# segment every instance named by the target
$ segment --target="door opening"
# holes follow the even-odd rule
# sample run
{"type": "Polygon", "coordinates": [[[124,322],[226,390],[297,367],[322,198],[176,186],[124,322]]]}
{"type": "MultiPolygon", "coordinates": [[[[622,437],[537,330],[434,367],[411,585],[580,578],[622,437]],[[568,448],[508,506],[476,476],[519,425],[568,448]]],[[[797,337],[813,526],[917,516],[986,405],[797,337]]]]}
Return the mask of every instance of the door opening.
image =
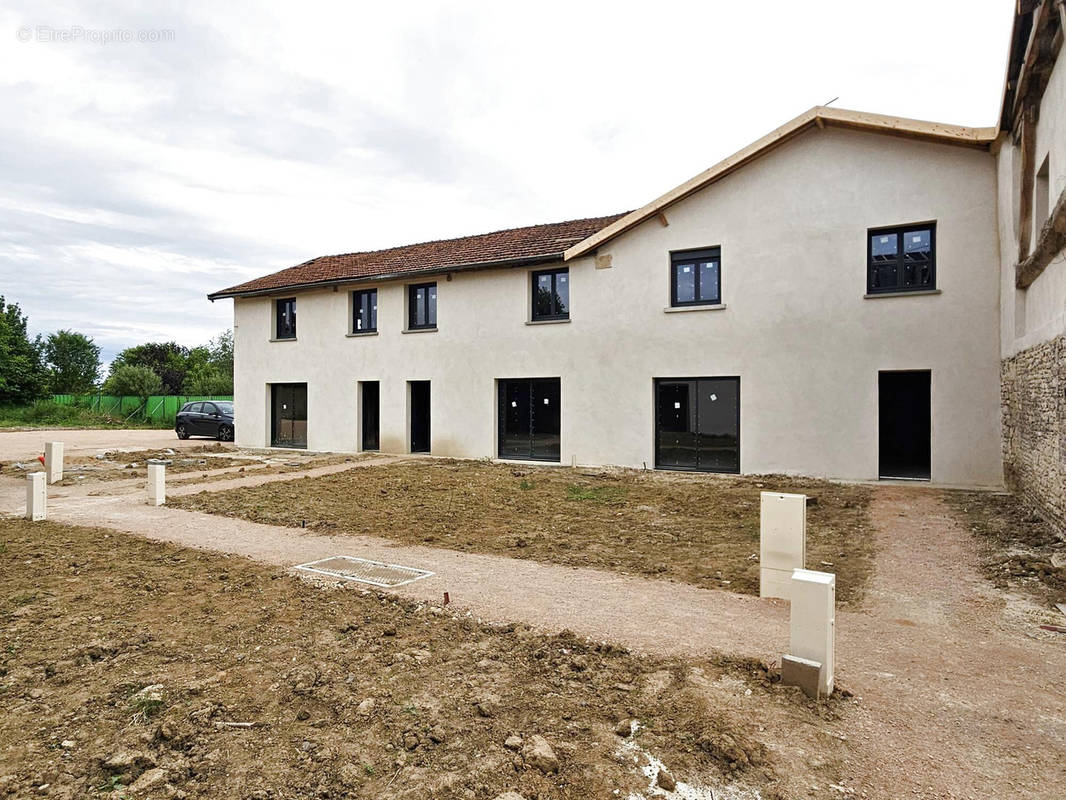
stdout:
{"type": "Polygon", "coordinates": [[[715,472],[740,473],[740,380],[738,376],[721,378],[655,379],[656,415],[655,462],[656,468],[715,472]]]}
{"type": "Polygon", "coordinates": [[[292,384],[271,384],[272,405],[271,424],[271,445],[275,447],[292,448],[307,448],[307,383],[294,383],[292,384]]]}
{"type": "Polygon", "coordinates": [[[410,441],[410,453],[429,453],[431,449],[431,423],[430,381],[409,381],[410,441]]]}
{"type": "Polygon", "coordinates": [[[361,451],[378,451],[380,446],[379,423],[379,381],[362,381],[360,385],[361,420],[361,451]]]}
{"type": "Polygon", "coordinates": [[[560,461],[560,379],[556,378],[541,379],[511,379],[498,381],[498,458],[505,459],[560,461]]]}
{"type": "Polygon", "coordinates": [[[879,371],[879,475],[880,479],[931,480],[931,372],[927,370],[914,371],[879,371]]]}

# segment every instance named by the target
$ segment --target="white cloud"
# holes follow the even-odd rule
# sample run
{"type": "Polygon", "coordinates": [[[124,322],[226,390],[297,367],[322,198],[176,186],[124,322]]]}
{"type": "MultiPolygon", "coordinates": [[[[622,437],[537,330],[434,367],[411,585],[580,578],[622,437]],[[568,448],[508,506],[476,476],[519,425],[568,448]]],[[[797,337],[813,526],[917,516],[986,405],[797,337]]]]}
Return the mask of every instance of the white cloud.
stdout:
{"type": "Polygon", "coordinates": [[[971,1],[963,15],[956,4],[900,0],[889,7],[846,1],[745,4],[663,2],[630,7],[615,3],[542,2],[533,6],[495,2],[382,4],[191,2],[177,10],[130,2],[76,3],[14,1],[0,15],[0,289],[23,307],[37,332],[68,326],[96,336],[112,350],[151,337],[198,344],[231,322],[228,303],[208,304],[207,292],[320,255],[617,211],[640,205],[811,106],[839,96],[838,106],[974,125],[995,124],[1013,4],[1010,0],[971,1]],[[174,41],[151,44],[16,41],[19,27],[173,29],[174,41]]]}

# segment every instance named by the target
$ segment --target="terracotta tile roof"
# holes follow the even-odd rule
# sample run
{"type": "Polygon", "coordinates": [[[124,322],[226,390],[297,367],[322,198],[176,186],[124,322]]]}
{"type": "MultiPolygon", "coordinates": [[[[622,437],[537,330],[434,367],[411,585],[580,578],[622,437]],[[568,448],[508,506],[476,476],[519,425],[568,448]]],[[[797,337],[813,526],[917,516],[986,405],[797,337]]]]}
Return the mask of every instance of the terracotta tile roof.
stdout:
{"type": "Polygon", "coordinates": [[[560,260],[564,251],[625,215],[625,213],[511,229],[453,239],[434,241],[374,251],[318,257],[298,265],[210,294],[209,299],[215,299],[253,293],[270,292],[329,283],[469,269],[490,266],[560,260]]]}

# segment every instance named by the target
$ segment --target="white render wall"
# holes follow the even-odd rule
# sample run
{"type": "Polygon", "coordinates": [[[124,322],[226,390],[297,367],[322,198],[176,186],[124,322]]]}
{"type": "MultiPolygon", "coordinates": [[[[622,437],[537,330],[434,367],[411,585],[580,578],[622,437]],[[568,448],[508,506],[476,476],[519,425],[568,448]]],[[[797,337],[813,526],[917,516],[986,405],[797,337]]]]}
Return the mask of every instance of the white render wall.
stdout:
{"type": "Polygon", "coordinates": [[[613,268],[596,270],[592,257],[571,261],[571,322],[529,325],[529,269],[456,272],[451,281],[438,277],[438,332],[404,334],[403,283],[363,284],[379,288],[378,336],[349,337],[348,288],[296,293],[298,341],[271,343],[272,297],[238,299],[235,304],[237,440],[243,447],[269,444],[269,383],[308,382],[308,445],[311,450],[358,450],[357,380],[380,380],[382,451],[406,452],[406,380],[432,381],[432,452],[437,455],[494,457],[497,378],[561,377],[561,463],[636,465],[654,464],[653,377],[741,376],[741,470],[745,473],[783,472],[851,479],[877,478],[877,370],[932,369],[932,481],[951,484],[999,486],[1002,482],[999,439],[999,270],[994,159],[986,152],[881,135],[829,129],[809,132],[667,210],[668,228],[653,219],[600,249],[612,256],[613,268]],[[936,220],[938,295],[865,299],[867,228],[936,220]],[[722,310],[663,312],[669,304],[669,251],[719,245],[722,253],[722,310]]]}

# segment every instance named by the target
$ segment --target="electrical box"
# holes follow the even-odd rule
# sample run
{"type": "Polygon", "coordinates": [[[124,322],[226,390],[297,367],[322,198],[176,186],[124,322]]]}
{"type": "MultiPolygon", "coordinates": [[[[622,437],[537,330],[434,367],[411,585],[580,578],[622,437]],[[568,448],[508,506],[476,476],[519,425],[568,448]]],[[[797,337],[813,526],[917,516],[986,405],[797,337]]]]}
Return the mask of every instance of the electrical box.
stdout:
{"type": "Polygon", "coordinates": [[[790,599],[790,589],[793,570],[805,567],[806,521],[806,496],[801,494],[762,492],[761,497],[760,522],[760,596],[790,599]]]}
{"type": "Polygon", "coordinates": [[[27,475],[26,507],[25,518],[31,521],[41,521],[46,519],[46,507],[47,499],[46,476],[45,472],[35,472],[27,475]]]}
{"type": "Polygon", "coordinates": [[[45,445],[45,469],[48,484],[55,484],[62,480],[64,469],[64,446],[63,442],[47,442],[45,445]]]}
{"type": "Polygon", "coordinates": [[[825,697],[832,693],[834,682],[835,656],[835,574],[797,568],[793,573],[791,583],[790,655],[822,664],[818,689],[825,697]]]}

